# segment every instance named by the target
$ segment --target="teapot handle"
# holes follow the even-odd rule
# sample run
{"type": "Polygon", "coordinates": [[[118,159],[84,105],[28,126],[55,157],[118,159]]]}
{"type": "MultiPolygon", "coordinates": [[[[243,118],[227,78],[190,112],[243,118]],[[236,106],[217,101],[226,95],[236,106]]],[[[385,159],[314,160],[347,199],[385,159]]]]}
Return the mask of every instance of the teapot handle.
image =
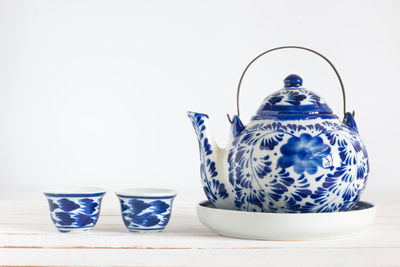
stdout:
{"type": "MultiPolygon", "coordinates": [[[[266,51],[260,54],[256,57],[247,65],[242,74],[239,81],[237,89],[237,99],[236,103],[237,109],[237,116],[239,117],[240,113],[239,102],[240,90],[243,79],[247,71],[252,64],[258,59],[264,55],[273,51],[278,50],[291,48],[305,50],[313,53],[323,58],[333,69],[336,74],[336,75],[339,80],[341,87],[343,99],[343,112],[346,119],[346,102],[345,89],[341,78],[337,70],[331,61],[321,54],[320,53],[308,48],[299,46],[283,46],[281,47],[277,47],[266,51]]],[[[227,114],[228,119],[231,124],[233,123],[233,122],[229,114],[227,114]]],[[[354,115],[354,110],[353,112],[353,117],[354,115]]]]}

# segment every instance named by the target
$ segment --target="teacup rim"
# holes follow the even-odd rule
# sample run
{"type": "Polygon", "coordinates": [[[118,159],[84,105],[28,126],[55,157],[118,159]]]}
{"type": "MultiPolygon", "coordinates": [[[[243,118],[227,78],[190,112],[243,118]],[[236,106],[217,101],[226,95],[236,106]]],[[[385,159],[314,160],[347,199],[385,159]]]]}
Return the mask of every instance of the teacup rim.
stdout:
{"type": "Polygon", "coordinates": [[[60,187],[56,188],[51,188],[43,192],[45,196],[50,197],[75,197],[94,196],[101,196],[105,194],[106,192],[107,191],[102,188],[96,187],[60,187]]]}
{"type": "Polygon", "coordinates": [[[167,188],[155,188],[148,187],[144,188],[126,188],[115,191],[115,193],[118,197],[147,198],[169,198],[174,197],[178,194],[175,190],[167,188]]]}

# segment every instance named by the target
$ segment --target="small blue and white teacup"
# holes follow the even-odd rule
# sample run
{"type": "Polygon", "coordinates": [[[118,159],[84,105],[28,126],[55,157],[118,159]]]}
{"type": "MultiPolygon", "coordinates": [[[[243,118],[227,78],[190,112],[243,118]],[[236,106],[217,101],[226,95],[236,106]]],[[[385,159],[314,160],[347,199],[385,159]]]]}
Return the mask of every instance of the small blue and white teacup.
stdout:
{"type": "Polygon", "coordinates": [[[95,225],[99,217],[101,202],[103,197],[106,192],[102,188],[82,187],[76,188],[63,188],[45,191],[44,194],[48,200],[50,211],[50,215],[53,222],[60,232],[77,232],[91,230],[95,225]]]}
{"type": "Polygon", "coordinates": [[[163,231],[169,221],[171,214],[173,202],[176,195],[175,191],[168,189],[144,188],[138,188],[134,189],[126,189],[116,192],[116,194],[120,200],[122,217],[124,223],[128,230],[132,232],[159,232],[163,231]]]}

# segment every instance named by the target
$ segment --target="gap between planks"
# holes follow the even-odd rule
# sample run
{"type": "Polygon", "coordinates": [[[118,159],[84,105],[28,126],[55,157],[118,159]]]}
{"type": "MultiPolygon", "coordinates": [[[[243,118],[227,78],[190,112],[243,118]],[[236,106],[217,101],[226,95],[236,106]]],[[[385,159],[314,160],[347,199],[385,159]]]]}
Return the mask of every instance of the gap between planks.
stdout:
{"type": "MultiPolygon", "coordinates": [[[[256,250],[293,249],[297,249],[293,247],[232,247],[228,248],[214,247],[206,247],[208,248],[200,247],[195,248],[189,247],[147,247],[135,246],[117,247],[95,246],[11,246],[5,245],[7,246],[0,246],[0,249],[95,249],[118,250],[193,250],[240,250],[256,250]]],[[[323,250],[330,249],[366,249],[396,249],[400,248],[400,246],[390,246],[380,247],[376,246],[362,247],[352,247],[344,246],[342,247],[307,247],[307,249],[319,249],[323,250]]]]}

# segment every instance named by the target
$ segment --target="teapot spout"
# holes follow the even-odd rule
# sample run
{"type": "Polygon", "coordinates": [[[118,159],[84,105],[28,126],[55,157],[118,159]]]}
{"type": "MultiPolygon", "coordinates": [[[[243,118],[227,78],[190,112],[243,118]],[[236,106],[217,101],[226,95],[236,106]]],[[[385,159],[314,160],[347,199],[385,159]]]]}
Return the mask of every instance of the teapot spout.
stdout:
{"type": "Polygon", "coordinates": [[[200,168],[203,187],[205,193],[210,202],[214,204],[228,198],[228,193],[224,181],[225,180],[222,176],[221,165],[223,161],[224,150],[218,147],[210,133],[208,126],[208,122],[209,118],[208,115],[189,111],[187,114],[192,123],[197,136],[199,146],[201,163],[200,168]]]}

